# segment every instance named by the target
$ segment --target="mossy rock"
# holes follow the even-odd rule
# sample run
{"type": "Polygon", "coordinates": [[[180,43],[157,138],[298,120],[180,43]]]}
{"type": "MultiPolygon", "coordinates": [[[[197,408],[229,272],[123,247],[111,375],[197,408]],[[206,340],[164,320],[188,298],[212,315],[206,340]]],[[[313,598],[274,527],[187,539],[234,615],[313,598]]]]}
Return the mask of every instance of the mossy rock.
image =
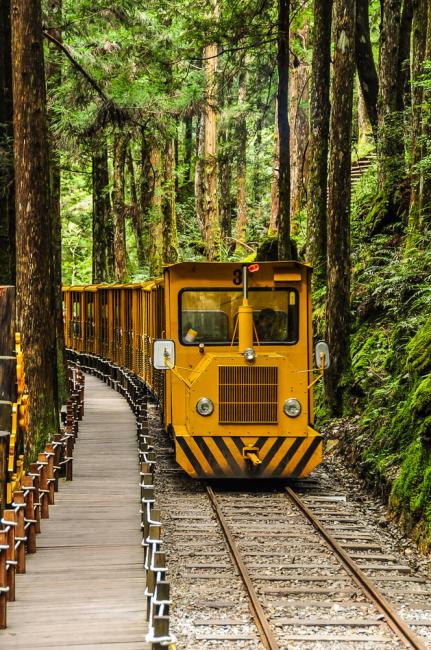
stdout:
{"type": "Polygon", "coordinates": [[[421,374],[431,371],[431,317],[425,324],[410,341],[406,347],[407,353],[407,367],[410,372],[414,372],[421,374]]]}
{"type": "MultiPolygon", "coordinates": [[[[256,254],[256,261],[278,261],[278,238],[275,236],[266,236],[261,242],[256,254]]],[[[297,244],[295,240],[291,239],[291,248],[292,254],[291,259],[297,261],[298,259],[298,251],[297,244]]]]}

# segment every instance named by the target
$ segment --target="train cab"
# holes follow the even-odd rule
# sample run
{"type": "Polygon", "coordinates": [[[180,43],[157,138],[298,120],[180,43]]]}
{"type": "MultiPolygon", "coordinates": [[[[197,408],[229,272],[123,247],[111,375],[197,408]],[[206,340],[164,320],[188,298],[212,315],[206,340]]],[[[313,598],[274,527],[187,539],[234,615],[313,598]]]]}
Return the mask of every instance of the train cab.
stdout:
{"type": "MultiPolygon", "coordinates": [[[[218,478],[268,478],[301,477],[310,473],[322,460],[322,437],[313,427],[313,361],[311,315],[310,267],[296,262],[268,262],[249,265],[204,262],[175,264],[165,269],[164,284],[165,333],[162,339],[154,343],[153,366],[166,373],[164,421],[174,437],[177,461],[190,476],[218,478]]],[[[326,363],[324,349],[322,359],[326,363]]]]}

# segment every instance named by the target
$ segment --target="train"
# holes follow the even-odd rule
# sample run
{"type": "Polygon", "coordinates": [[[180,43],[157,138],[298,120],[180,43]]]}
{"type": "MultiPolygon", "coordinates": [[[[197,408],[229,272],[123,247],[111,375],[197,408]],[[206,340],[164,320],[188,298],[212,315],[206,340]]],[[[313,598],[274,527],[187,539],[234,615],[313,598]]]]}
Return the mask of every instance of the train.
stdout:
{"type": "Polygon", "coordinates": [[[251,263],[213,262],[183,262],[165,266],[162,278],[135,284],[105,284],[62,287],[66,346],[78,352],[96,355],[128,369],[140,377],[160,404],[164,427],[172,437],[177,464],[191,477],[209,479],[278,479],[306,477],[322,462],[323,437],[314,426],[313,388],[329,364],[329,349],[320,340],[313,351],[311,288],[311,266],[296,261],[251,263]]]}

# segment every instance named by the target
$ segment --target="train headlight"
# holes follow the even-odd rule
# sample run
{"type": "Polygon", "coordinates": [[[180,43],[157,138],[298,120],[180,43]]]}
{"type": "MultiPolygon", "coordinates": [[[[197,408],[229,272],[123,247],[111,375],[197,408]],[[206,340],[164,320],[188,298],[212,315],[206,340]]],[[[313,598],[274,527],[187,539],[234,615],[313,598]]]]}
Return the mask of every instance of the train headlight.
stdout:
{"type": "Polygon", "coordinates": [[[208,398],[204,397],[200,399],[199,399],[196,405],[196,409],[198,413],[202,416],[208,416],[212,414],[214,410],[214,406],[213,401],[208,398]]]}
{"type": "Polygon", "coordinates": [[[291,398],[287,400],[286,400],[283,406],[283,410],[286,415],[293,418],[299,416],[301,412],[301,406],[300,402],[296,399],[295,398],[291,398]]]}

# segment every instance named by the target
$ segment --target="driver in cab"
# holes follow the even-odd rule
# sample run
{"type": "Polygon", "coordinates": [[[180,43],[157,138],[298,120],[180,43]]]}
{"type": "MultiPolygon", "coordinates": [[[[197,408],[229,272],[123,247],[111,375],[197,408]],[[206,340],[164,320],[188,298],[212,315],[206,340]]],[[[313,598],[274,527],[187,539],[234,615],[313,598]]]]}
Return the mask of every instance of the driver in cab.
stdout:
{"type": "Polygon", "coordinates": [[[271,308],[264,308],[259,313],[256,325],[257,336],[259,341],[267,342],[279,340],[278,339],[276,322],[277,318],[276,312],[271,308]]]}

